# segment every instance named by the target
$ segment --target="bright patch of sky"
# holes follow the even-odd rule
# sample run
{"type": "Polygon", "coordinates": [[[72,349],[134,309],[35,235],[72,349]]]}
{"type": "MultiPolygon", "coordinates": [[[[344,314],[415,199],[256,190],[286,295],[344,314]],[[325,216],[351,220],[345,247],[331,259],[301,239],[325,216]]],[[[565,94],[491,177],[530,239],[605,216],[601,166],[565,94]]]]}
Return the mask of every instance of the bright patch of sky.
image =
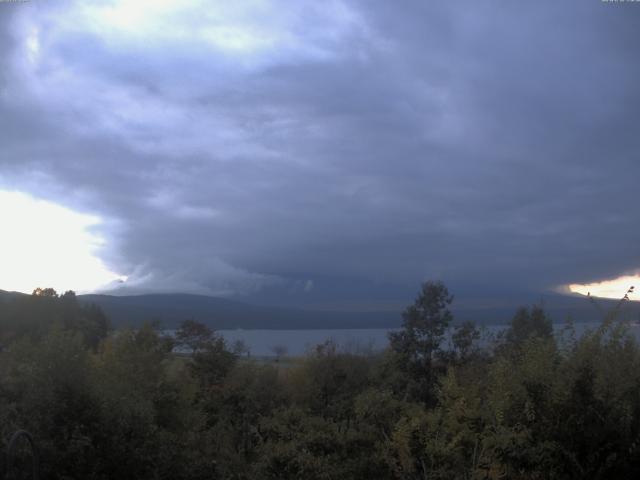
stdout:
{"type": "Polygon", "coordinates": [[[78,213],[59,205],[46,201],[37,199],[19,192],[0,191],[0,217],[2,221],[2,233],[0,237],[0,289],[29,293],[38,287],[53,287],[59,292],[70,290],[81,292],[94,290],[111,282],[121,279],[118,275],[110,271],[96,255],[96,251],[104,246],[104,241],[90,230],[101,222],[98,217],[78,213]]]}
{"type": "MultiPolygon", "coordinates": [[[[640,276],[636,275],[626,275],[618,278],[587,284],[573,284],[569,285],[570,291],[584,295],[590,294],[595,297],[617,299],[621,299],[627,292],[630,287],[640,286],[640,276]]],[[[640,300],[635,293],[631,293],[628,297],[632,300],[640,300]]]]}
{"type": "Polygon", "coordinates": [[[98,35],[114,46],[139,41],[146,48],[169,43],[183,45],[191,42],[195,48],[205,46],[236,57],[265,55],[269,53],[279,56],[294,53],[327,57],[332,50],[322,47],[341,38],[362,23],[356,14],[341,2],[333,0],[316,5],[306,3],[302,9],[294,4],[265,0],[253,0],[241,2],[212,2],[197,0],[179,2],[159,0],[116,0],[90,4],[79,4],[76,8],[87,21],[83,23],[86,29],[98,35]],[[306,22],[306,18],[314,18],[312,25],[306,22]]]}

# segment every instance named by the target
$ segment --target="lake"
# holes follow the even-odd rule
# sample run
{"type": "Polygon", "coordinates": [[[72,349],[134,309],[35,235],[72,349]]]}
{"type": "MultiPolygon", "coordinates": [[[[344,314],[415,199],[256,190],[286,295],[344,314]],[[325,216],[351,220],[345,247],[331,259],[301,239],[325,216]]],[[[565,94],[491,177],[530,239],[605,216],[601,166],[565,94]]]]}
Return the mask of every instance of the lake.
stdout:
{"type": "MultiPolygon", "coordinates": [[[[395,329],[337,329],[315,330],[237,330],[220,330],[216,332],[222,335],[231,347],[238,340],[242,340],[249,349],[252,356],[275,356],[273,348],[277,346],[285,347],[288,355],[296,356],[302,355],[315,346],[328,340],[334,340],[340,347],[357,352],[363,352],[381,350],[388,345],[387,333],[395,329]]],[[[484,339],[505,329],[506,325],[493,325],[482,327],[484,339]]],[[[596,328],[600,323],[575,323],[576,334],[581,335],[585,330],[596,328]]],[[[633,324],[630,328],[635,337],[640,339],[640,327],[633,324]]],[[[555,332],[560,332],[565,325],[564,323],[554,324],[555,332]]]]}

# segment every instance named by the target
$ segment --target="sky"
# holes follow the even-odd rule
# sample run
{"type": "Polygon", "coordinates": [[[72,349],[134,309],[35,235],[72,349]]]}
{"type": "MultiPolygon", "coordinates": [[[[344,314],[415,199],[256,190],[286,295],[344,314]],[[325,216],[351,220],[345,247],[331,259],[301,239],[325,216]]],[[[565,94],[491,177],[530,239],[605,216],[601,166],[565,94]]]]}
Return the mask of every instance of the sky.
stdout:
{"type": "Polygon", "coordinates": [[[119,293],[184,292],[245,298],[254,301],[327,307],[388,306],[412,297],[424,279],[441,279],[460,297],[494,298],[558,291],[621,277],[620,297],[640,270],[638,183],[640,176],[640,3],[592,0],[516,2],[496,1],[280,1],[252,0],[232,2],[140,0],[31,2],[0,2],[0,238],[0,289],[29,291],[38,286],[119,293]]]}

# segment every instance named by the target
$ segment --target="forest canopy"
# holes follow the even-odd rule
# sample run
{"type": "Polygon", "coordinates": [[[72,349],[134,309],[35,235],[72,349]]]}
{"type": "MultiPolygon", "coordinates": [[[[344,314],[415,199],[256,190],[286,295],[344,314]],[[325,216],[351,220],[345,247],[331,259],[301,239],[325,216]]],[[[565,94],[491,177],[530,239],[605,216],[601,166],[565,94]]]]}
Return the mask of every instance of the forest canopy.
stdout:
{"type": "Polygon", "coordinates": [[[51,289],[37,289],[32,295],[0,301],[0,429],[4,445],[15,430],[26,429],[34,436],[40,453],[42,478],[61,479],[398,479],[566,479],[629,478],[640,473],[640,349],[628,326],[611,311],[597,328],[578,337],[570,322],[556,336],[542,306],[520,308],[503,334],[488,339],[471,323],[457,323],[449,308],[454,299],[444,284],[426,281],[414,302],[403,311],[403,327],[390,335],[388,348],[382,352],[356,353],[328,341],[310,350],[306,356],[285,362],[267,362],[244,355],[242,348],[231,348],[218,333],[190,318],[170,337],[152,322],[138,329],[113,330],[99,307],[80,305],[72,291],[59,295],[51,289]]]}

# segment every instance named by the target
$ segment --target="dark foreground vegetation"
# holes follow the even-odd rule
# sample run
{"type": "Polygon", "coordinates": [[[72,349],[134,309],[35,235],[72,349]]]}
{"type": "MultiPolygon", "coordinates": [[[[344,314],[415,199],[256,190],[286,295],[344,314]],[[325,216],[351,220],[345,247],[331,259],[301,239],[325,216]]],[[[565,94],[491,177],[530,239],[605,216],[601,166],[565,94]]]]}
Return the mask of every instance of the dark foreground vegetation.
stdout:
{"type": "Polygon", "coordinates": [[[504,335],[479,348],[480,335],[472,324],[454,326],[451,349],[443,341],[453,319],[448,309],[452,299],[443,284],[426,282],[416,300],[403,314],[403,329],[390,336],[390,347],[384,353],[367,355],[345,352],[332,343],[320,344],[304,358],[287,368],[252,362],[199,323],[186,321],[175,339],[166,338],[151,324],[136,330],[109,331],[107,319],[98,308],[79,305],[72,292],[60,296],[48,289],[0,304],[0,429],[4,443],[15,429],[28,429],[36,438],[41,454],[42,478],[67,479],[623,479],[640,476],[640,349],[613,310],[598,329],[577,339],[569,323],[561,336],[552,337],[551,323],[541,308],[519,309],[504,335]],[[176,346],[190,355],[174,353],[176,346]]]}

